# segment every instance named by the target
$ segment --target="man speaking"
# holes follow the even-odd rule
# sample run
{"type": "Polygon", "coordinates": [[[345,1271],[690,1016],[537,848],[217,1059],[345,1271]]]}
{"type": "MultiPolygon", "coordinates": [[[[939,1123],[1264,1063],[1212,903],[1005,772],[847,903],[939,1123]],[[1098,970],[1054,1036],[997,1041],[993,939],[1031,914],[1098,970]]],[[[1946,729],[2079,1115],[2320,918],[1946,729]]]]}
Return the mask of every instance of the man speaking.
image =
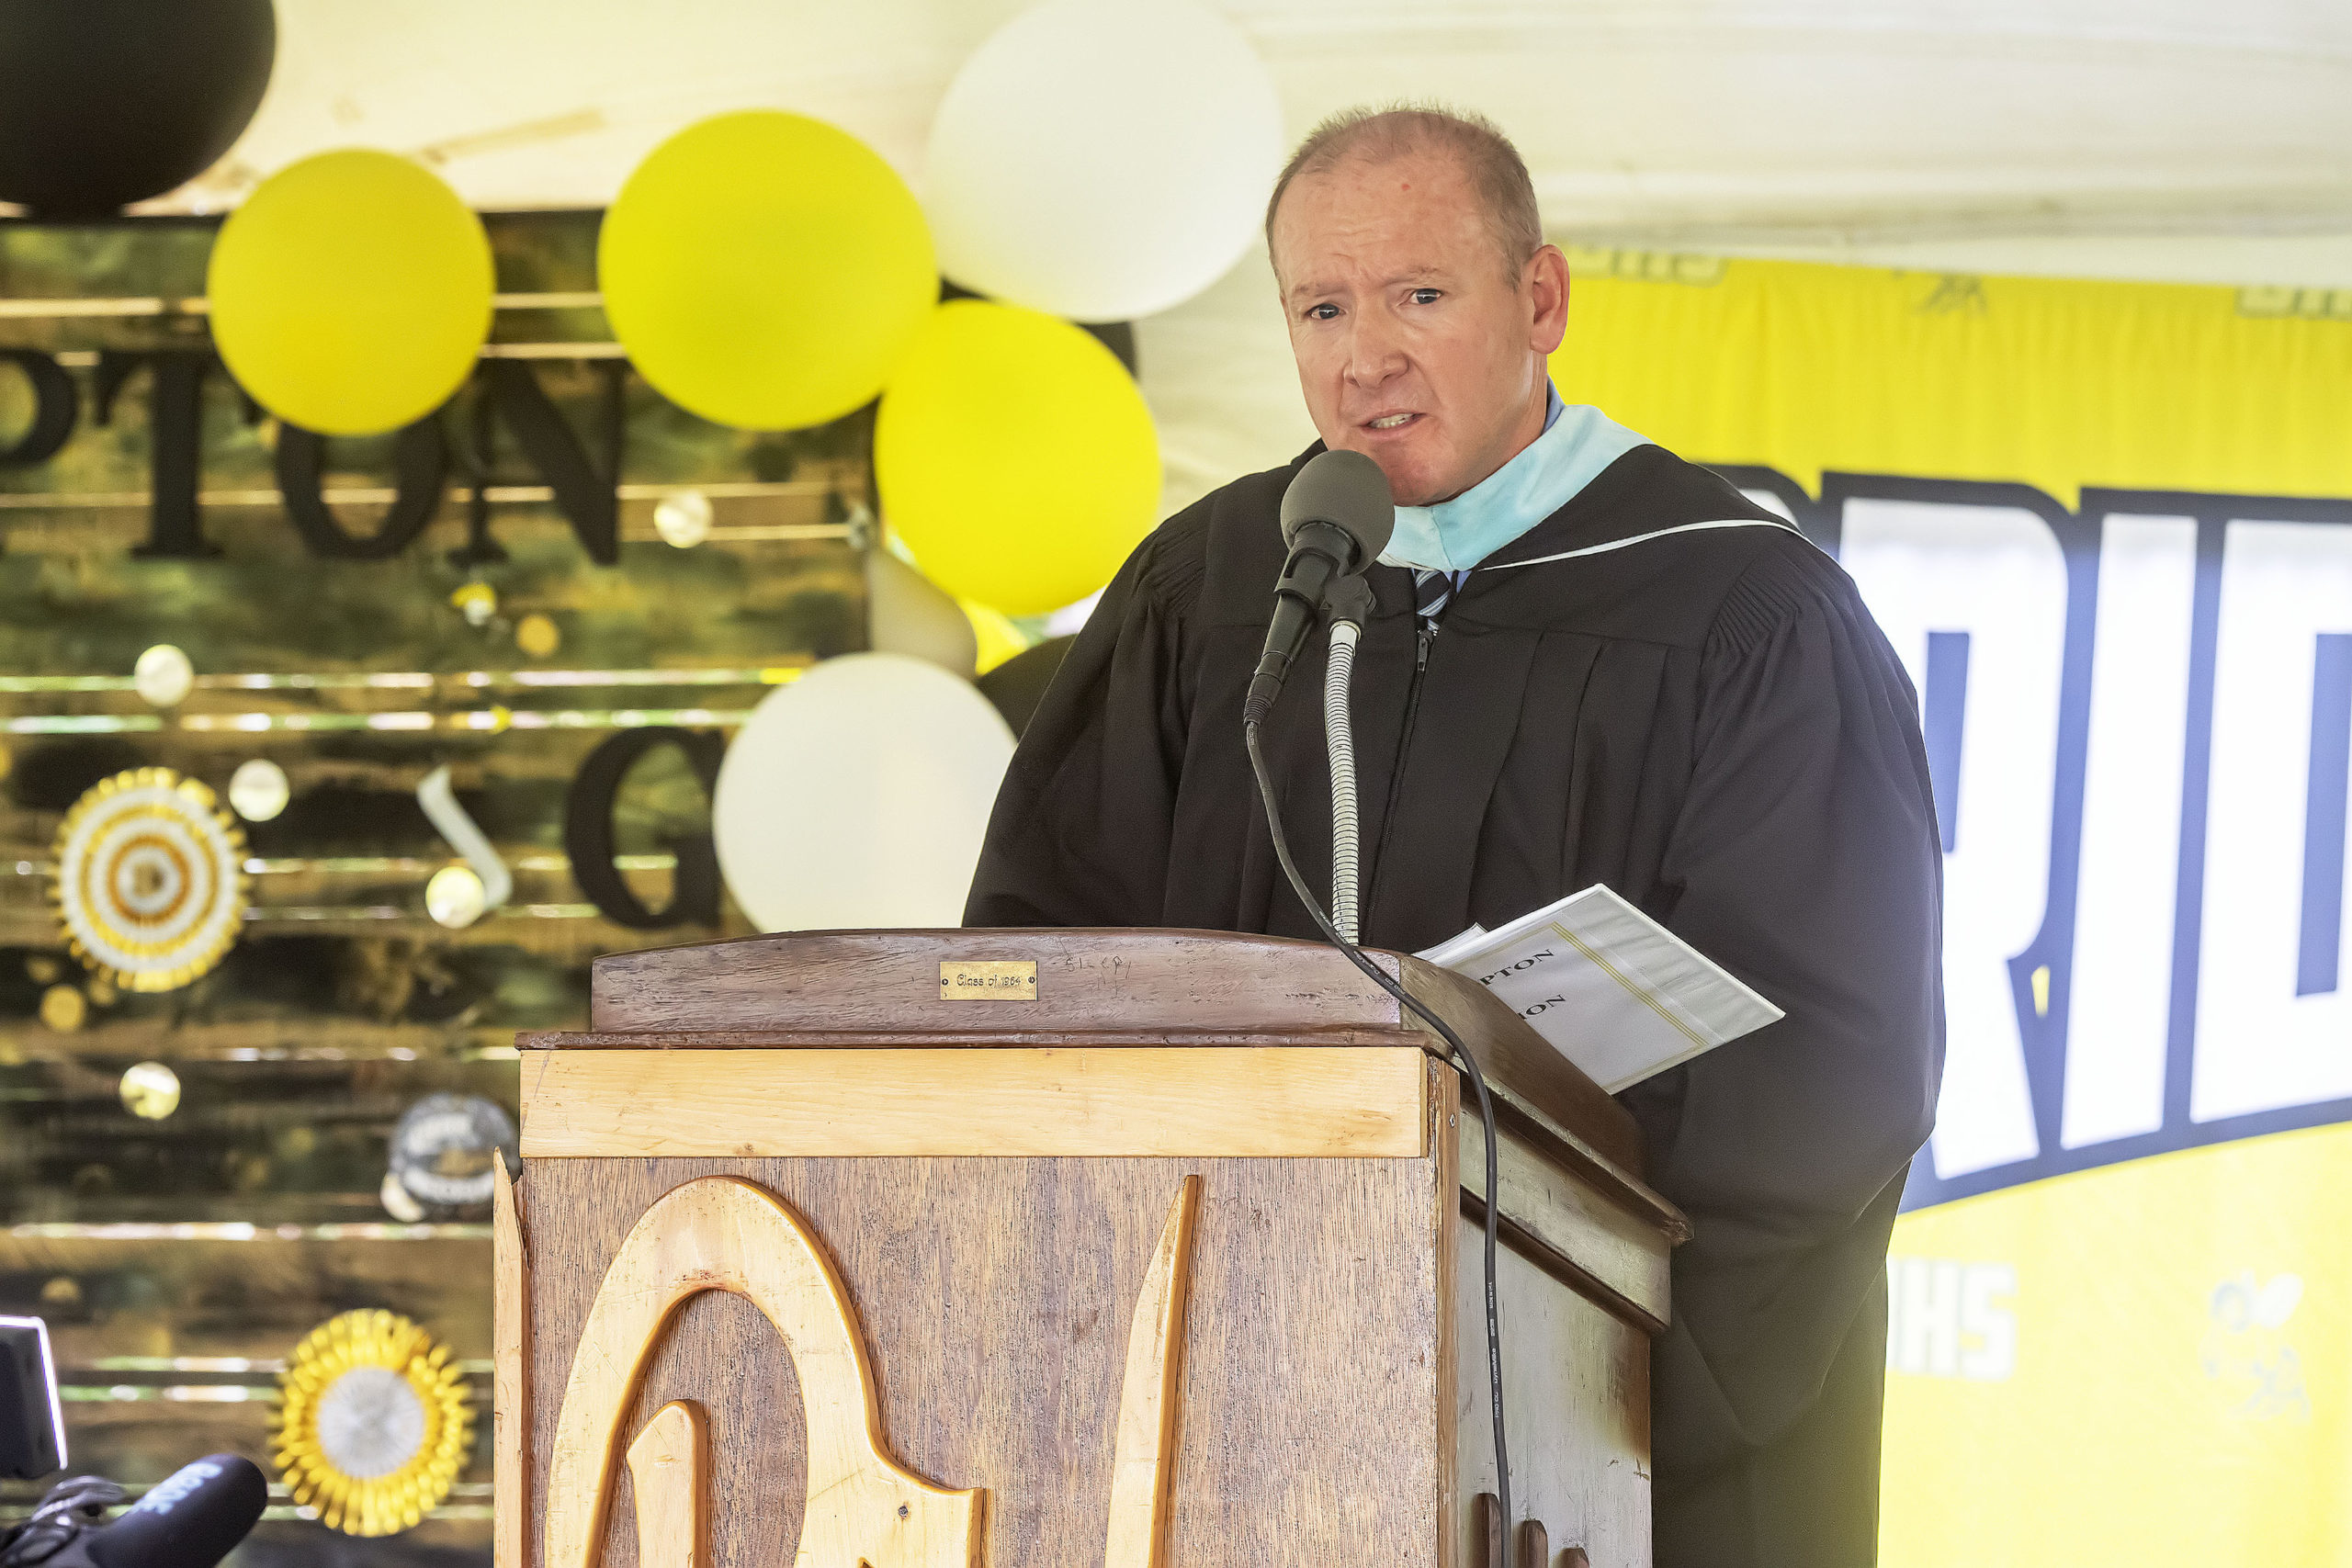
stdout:
{"type": "MultiPolygon", "coordinates": [[[[1284,557],[1278,508],[1293,475],[1324,446],[1373,457],[1399,504],[1357,660],[1353,704],[1365,819],[1364,945],[1412,951],[1603,882],[1786,1010],[1783,1021],[1640,1084],[1621,1097],[1645,1132],[1646,1179],[1694,1222],[1672,1265],[1673,1327],[1656,1345],[1653,1382],[1656,1561],[1665,1568],[1832,1568],[1874,1562],[1885,1314],[1883,1259],[1907,1165],[1929,1131],[1941,1065],[1939,843],[1913,690],[1849,581],[1829,558],[1721,479],[1552,391],[1545,359],[1563,339],[1570,288],[1564,255],[1543,241],[1531,180],[1515,148],[1482,119],[1419,109],[1344,113],[1317,129],[1290,161],[1270,200],[1267,234],[1306,400],[1323,442],[1286,468],[1236,479],[1161,525],[1110,586],[1026,730],[997,805],[966,916],[976,926],[1183,926],[1314,937],[1275,861],[1244,748],[1241,710],[1284,557]]],[[[1329,800],[1313,644],[1262,729],[1291,840],[1312,886],[1328,874],[1329,800]]]]}

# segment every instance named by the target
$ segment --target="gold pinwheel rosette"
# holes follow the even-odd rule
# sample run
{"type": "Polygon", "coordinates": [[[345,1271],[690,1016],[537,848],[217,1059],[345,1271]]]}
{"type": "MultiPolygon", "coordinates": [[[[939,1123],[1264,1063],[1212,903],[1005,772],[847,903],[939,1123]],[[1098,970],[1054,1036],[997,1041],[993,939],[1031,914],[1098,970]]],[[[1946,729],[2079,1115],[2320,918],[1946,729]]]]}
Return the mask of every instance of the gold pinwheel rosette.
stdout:
{"type": "Polygon", "coordinates": [[[387,1536],[413,1527],[444,1500],[470,1453],[472,1416],[463,1376],[448,1350],[412,1320],[381,1309],[347,1312],[315,1328],[296,1348],[279,1380],[280,1406],[275,1421],[274,1452],[282,1477],[299,1505],[312,1507],[326,1526],[354,1536],[387,1536]]]}
{"type": "Polygon", "coordinates": [[[90,787],[67,812],[56,839],[57,874],[52,893],[66,939],[78,960],[124,990],[156,993],[183,987],[216,965],[242,931],[246,901],[243,836],[206,784],[164,767],[143,767],[115,774],[90,787]]]}

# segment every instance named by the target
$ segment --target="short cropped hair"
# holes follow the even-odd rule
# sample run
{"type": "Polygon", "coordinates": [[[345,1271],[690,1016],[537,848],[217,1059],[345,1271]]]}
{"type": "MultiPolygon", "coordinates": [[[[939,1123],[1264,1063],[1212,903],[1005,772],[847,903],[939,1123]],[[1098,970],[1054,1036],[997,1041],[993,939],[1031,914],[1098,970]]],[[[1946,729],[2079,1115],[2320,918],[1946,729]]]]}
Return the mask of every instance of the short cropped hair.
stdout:
{"type": "Polygon", "coordinates": [[[1271,253],[1275,215],[1289,186],[1300,176],[1324,173],[1351,161],[1377,166],[1408,155],[1434,152],[1451,155],[1468,176],[1506,263],[1507,276],[1515,285],[1526,263],[1545,243],[1531,175],[1518,150],[1494,123],[1483,116],[1434,104],[1408,104],[1379,108],[1357,107],[1329,116],[1312,130],[1285,164],[1275,184],[1266,209],[1265,232],[1271,253]]]}

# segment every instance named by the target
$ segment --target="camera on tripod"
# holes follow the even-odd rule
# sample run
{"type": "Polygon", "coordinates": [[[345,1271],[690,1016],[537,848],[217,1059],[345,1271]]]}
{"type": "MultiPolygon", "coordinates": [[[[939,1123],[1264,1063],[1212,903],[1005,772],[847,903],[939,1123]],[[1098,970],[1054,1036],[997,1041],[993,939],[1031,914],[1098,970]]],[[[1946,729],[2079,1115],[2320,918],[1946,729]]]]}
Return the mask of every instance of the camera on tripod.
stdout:
{"type": "MultiPolygon", "coordinates": [[[[257,1467],[242,1457],[222,1452],[196,1461],[151,1488],[119,1517],[108,1518],[127,1499],[124,1488],[98,1476],[70,1477],[52,1485],[24,1523],[0,1530],[0,1568],[215,1568],[263,1516],[267,1503],[267,1482],[257,1467]]],[[[65,1467],[67,1452],[53,1357],[45,1323],[36,1318],[0,1317],[0,1477],[36,1481],[65,1467]]]]}
{"type": "Polygon", "coordinates": [[[67,1450],[53,1357],[45,1323],[37,1317],[0,1317],[0,1476],[34,1481],[62,1469],[67,1461],[67,1450]]]}

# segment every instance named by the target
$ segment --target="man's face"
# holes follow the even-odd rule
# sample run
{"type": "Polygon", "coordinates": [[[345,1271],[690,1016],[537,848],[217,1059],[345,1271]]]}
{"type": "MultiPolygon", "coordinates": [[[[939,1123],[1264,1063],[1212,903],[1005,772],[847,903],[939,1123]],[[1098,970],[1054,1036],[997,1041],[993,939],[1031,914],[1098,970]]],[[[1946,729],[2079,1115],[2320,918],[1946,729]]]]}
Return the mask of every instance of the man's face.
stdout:
{"type": "Polygon", "coordinates": [[[1550,245],[1510,276],[1470,179],[1453,158],[1434,152],[1369,164],[1355,161],[1295,181],[1283,195],[1272,229],[1273,258],[1306,404],[1327,446],[1364,452],[1381,466],[1398,504],[1425,505],[1451,498],[1485,479],[1541,433],[1546,403],[1544,359],[1564,335],[1567,287],[1565,259],[1550,245]]]}

